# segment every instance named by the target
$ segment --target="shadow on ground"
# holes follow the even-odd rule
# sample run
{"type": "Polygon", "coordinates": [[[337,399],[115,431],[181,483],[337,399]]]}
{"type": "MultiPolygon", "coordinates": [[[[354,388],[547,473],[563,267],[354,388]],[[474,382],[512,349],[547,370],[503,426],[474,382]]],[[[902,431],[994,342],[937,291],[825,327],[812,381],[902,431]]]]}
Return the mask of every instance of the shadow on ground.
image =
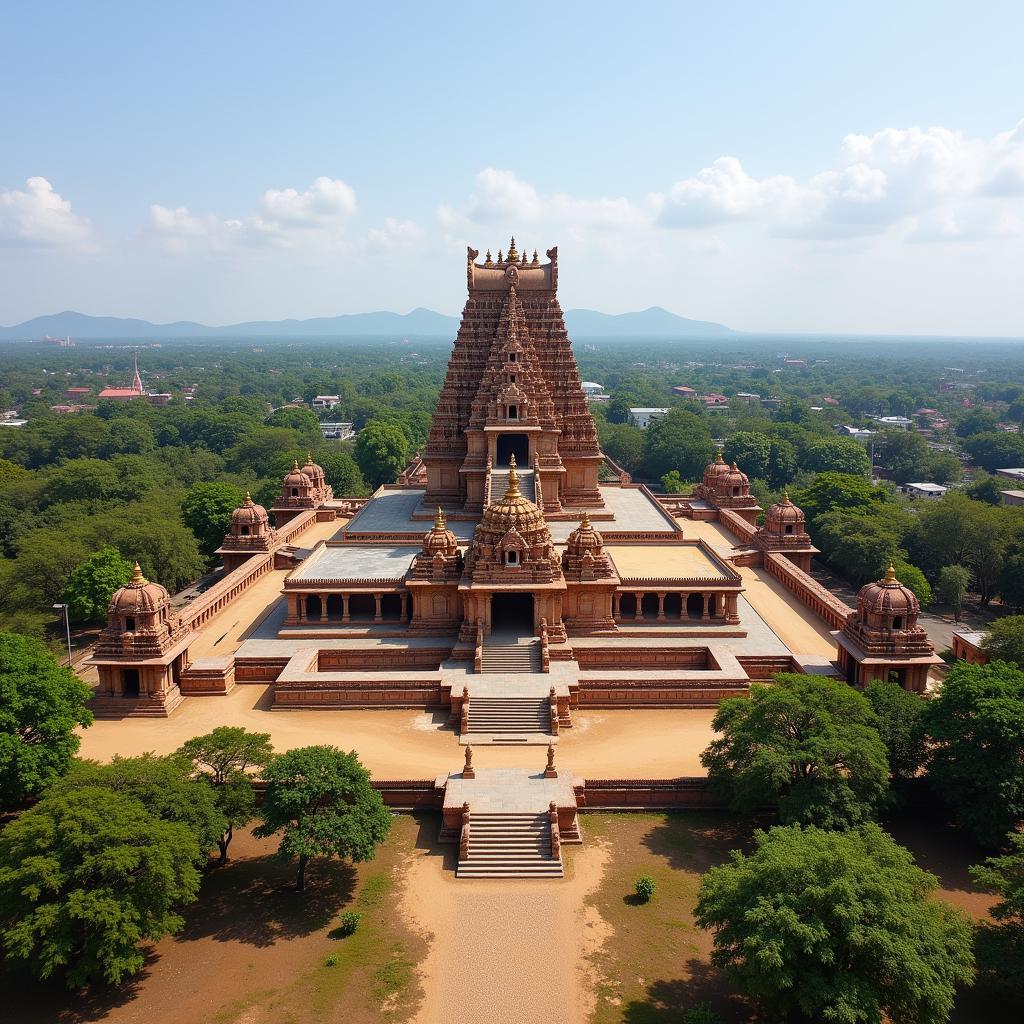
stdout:
{"type": "Polygon", "coordinates": [[[21,1024],[85,1024],[106,1019],[113,1010],[133,1002],[159,959],[155,953],[150,953],[141,972],[118,986],[99,985],[74,992],[69,991],[59,978],[47,983],[37,981],[20,969],[13,968],[0,974],[0,988],[3,992],[3,1006],[2,1019],[21,1024]]]}
{"type": "Polygon", "coordinates": [[[744,1000],[727,992],[727,984],[719,969],[692,957],[684,964],[689,978],[654,982],[647,987],[645,998],[632,1000],[623,1007],[622,1024],[677,1024],[683,1012],[701,1004],[707,1004],[731,1024],[738,1024],[751,1020],[751,1008],[744,1000]]]}
{"type": "Polygon", "coordinates": [[[665,815],[663,821],[648,831],[643,838],[643,845],[652,853],[665,858],[672,869],[701,873],[727,859],[729,850],[747,848],[755,826],[748,820],[739,819],[728,812],[704,811],[680,811],[665,815]]]}

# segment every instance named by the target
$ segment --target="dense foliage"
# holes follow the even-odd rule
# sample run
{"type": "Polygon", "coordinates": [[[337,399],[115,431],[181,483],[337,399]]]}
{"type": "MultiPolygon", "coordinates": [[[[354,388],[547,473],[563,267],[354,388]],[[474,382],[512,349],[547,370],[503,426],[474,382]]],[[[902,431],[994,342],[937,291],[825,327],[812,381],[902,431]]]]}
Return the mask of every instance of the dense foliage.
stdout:
{"type": "Polygon", "coordinates": [[[45,646],[33,638],[0,632],[0,810],[12,807],[25,799],[38,796],[67,770],[80,744],[75,727],[90,725],[93,717],[87,706],[91,695],[90,688],[71,671],[61,665],[45,646]]]}
{"type": "Polygon", "coordinates": [[[972,932],[969,922],[959,911],[931,898],[938,886],[937,878],[917,867],[911,855],[872,822],[843,833],[784,826],[756,833],[752,854],[733,852],[729,863],[710,869],[701,880],[696,917],[699,926],[714,930],[713,962],[726,968],[744,992],[761,1005],[768,1019],[820,1021],[849,1024],[939,1024],[949,1019],[958,985],[969,985],[973,977],[972,932]]]}
{"type": "Polygon", "coordinates": [[[1001,855],[992,857],[972,869],[972,875],[976,883],[1000,897],[990,910],[991,922],[982,922],[979,927],[976,941],[979,971],[989,980],[1018,998],[1024,998],[1024,833],[1016,832],[1007,837],[1008,851],[1001,855]]]}
{"type": "Polygon", "coordinates": [[[839,681],[808,675],[777,674],[773,685],[752,685],[749,698],[741,697],[722,700],[712,724],[719,735],[701,756],[712,788],[736,810],[749,812],[768,806],[777,806],[782,821],[839,829],[871,818],[886,795],[889,773],[886,750],[878,730],[879,721],[866,697],[839,681]]]}

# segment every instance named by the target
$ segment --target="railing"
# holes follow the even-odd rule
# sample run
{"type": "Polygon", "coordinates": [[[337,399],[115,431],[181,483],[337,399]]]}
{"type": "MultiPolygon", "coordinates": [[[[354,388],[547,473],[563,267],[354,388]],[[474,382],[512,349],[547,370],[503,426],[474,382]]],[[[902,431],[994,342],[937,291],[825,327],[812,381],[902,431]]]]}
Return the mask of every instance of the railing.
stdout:
{"type": "Polygon", "coordinates": [[[791,591],[835,629],[842,629],[849,617],[855,611],[834,594],[782,555],[769,552],[764,553],[764,567],[791,591]]]}
{"type": "Polygon", "coordinates": [[[559,734],[559,716],[557,699],[555,686],[551,685],[549,693],[550,729],[551,735],[555,736],[559,734]]]}
{"type": "Polygon", "coordinates": [[[476,628],[476,633],[474,657],[474,672],[479,673],[483,672],[482,661],[484,641],[484,630],[483,621],[478,618],[476,628]]]}
{"type": "Polygon", "coordinates": [[[541,670],[545,673],[550,672],[550,648],[547,623],[546,619],[542,619],[540,627],[541,670]]]}
{"type": "Polygon", "coordinates": [[[548,813],[549,815],[551,834],[551,854],[552,860],[561,860],[561,844],[557,805],[555,801],[550,801],[548,813]]]}
{"type": "Polygon", "coordinates": [[[461,860],[467,860],[469,856],[469,850],[471,826],[471,816],[470,807],[468,802],[464,802],[462,806],[462,813],[460,837],[460,845],[459,856],[461,860]]]}

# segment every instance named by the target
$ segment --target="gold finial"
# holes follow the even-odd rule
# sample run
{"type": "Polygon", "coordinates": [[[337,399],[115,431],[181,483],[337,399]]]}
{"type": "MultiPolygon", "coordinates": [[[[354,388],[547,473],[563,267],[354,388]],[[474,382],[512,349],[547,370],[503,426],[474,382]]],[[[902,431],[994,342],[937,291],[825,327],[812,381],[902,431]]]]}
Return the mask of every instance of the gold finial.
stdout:
{"type": "Polygon", "coordinates": [[[311,454],[307,449],[307,455],[306,464],[311,465],[312,465],[312,459],[311,454]]]}
{"type": "Polygon", "coordinates": [[[782,502],[784,504],[790,504],[791,502],[790,497],[788,491],[788,487],[784,487],[782,502]]]}
{"type": "Polygon", "coordinates": [[[518,262],[518,257],[514,236],[512,236],[511,239],[507,258],[509,263],[518,262]]]}
{"type": "Polygon", "coordinates": [[[532,265],[539,265],[539,259],[537,250],[535,249],[533,252],[532,261],[532,265]]]}
{"type": "Polygon", "coordinates": [[[492,266],[493,264],[492,256],[489,248],[486,252],[485,261],[485,266],[492,266]]]}
{"type": "Polygon", "coordinates": [[[724,464],[724,460],[721,453],[720,449],[716,454],[715,460],[715,464],[724,464]]]}
{"type": "Polygon", "coordinates": [[[519,485],[519,477],[516,468],[516,462],[514,454],[510,455],[509,467],[508,484],[505,496],[506,499],[521,496],[519,485]]]}
{"type": "Polygon", "coordinates": [[[144,585],[147,581],[141,569],[140,564],[136,561],[134,565],[131,578],[130,583],[134,585],[144,585]]]}
{"type": "Polygon", "coordinates": [[[736,461],[734,460],[731,465],[731,470],[734,471],[738,471],[738,467],[736,461]]]}
{"type": "Polygon", "coordinates": [[[890,559],[883,581],[881,582],[889,584],[896,583],[898,582],[894,565],[890,559]]]}
{"type": "Polygon", "coordinates": [[[299,469],[299,465],[298,464],[297,459],[293,459],[293,471],[297,471],[299,469]]]}
{"type": "Polygon", "coordinates": [[[580,530],[588,530],[592,528],[591,522],[587,511],[584,511],[581,521],[580,526],[580,530]]]}
{"type": "Polygon", "coordinates": [[[247,489],[245,496],[244,503],[248,504],[252,503],[251,495],[249,490],[247,489]]]}
{"type": "Polygon", "coordinates": [[[439,505],[436,510],[434,524],[435,530],[444,530],[446,526],[446,520],[442,509],[439,505]]]}
{"type": "Polygon", "coordinates": [[[502,251],[499,247],[496,263],[501,264],[503,261],[503,256],[502,251]]]}

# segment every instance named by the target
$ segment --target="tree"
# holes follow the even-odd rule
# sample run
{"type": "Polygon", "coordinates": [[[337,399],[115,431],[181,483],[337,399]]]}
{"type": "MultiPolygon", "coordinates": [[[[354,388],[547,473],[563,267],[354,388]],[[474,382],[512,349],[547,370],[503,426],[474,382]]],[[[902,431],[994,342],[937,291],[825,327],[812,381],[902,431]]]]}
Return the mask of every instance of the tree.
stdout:
{"type": "Polygon", "coordinates": [[[336,496],[358,497],[366,495],[368,491],[359,467],[346,444],[345,448],[322,448],[315,453],[315,459],[324,471],[326,483],[332,487],[336,496]]]}
{"type": "Polygon", "coordinates": [[[210,559],[223,541],[226,534],[230,529],[232,512],[244,501],[244,494],[241,489],[231,484],[219,482],[199,482],[192,485],[181,505],[182,519],[196,537],[205,556],[210,559]]]}
{"type": "Polygon", "coordinates": [[[297,431],[310,443],[319,441],[322,436],[318,418],[315,413],[307,409],[295,407],[284,407],[276,410],[264,420],[264,425],[270,427],[286,427],[297,431]]]}
{"type": "Polygon", "coordinates": [[[138,799],[100,787],[90,786],[52,793],[8,824],[0,834],[0,930],[6,957],[25,961],[36,975],[44,980],[63,972],[70,987],[101,980],[114,984],[142,969],[144,957],[140,942],[153,942],[181,928],[183,921],[175,908],[196,898],[200,884],[195,837],[184,824],[160,820],[149,813],[138,799]]]}
{"type": "Polygon", "coordinates": [[[766,479],[772,488],[778,489],[783,487],[795,478],[798,470],[798,463],[796,446],[788,440],[781,438],[772,438],[770,448],[766,479]]]}
{"type": "MultiPolygon", "coordinates": [[[[897,579],[912,591],[917,598],[922,608],[927,607],[932,601],[932,589],[927,579],[919,568],[898,557],[892,559],[897,579]]],[[[878,575],[873,578],[878,579],[883,576],[888,563],[880,563],[878,575]]]]}
{"type": "Polygon", "coordinates": [[[115,590],[127,583],[131,576],[133,567],[114,547],[104,546],[79,565],[72,571],[63,595],[64,601],[68,604],[70,617],[76,622],[95,623],[104,621],[107,607],[115,590]]]}
{"type": "Polygon", "coordinates": [[[372,420],[358,433],[355,444],[355,459],[363,475],[373,487],[395,480],[407,464],[409,453],[408,442],[404,433],[396,424],[381,420],[372,420]]]}
{"type": "Polygon", "coordinates": [[[963,490],[971,499],[984,502],[997,507],[1002,504],[1002,492],[1005,483],[998,477],[986,474],[982,474],[963,490]]]}
{"type": "Polygon", "coordinates": [[[939,601],[951,607],[954,614],[955,621],[960,622],[964,600],[970,584],[970,571],[962,565],[946,565],[940,569],[936,591],[939,601]]]}
{"type": "Polygon", "coordinates": [[[1024,817],[1024,673],[1009,664],[997,661],[983,666],[957,662],[949,672],[938,695],[928,702],[924,723],[932,742],[929,778],[938,794],[950,805],[958,822],[982,844],[994,846],[1024,817]]]}
{"type": "Polygon", "coordinates": [[[372,788],[368,771],[362,766],[355,752],[345,753],[332,746],[310,746],[291,750],[275,758],[266,771],[268,785],[261,811],[262,820],[252,834],[265,838],[283,832],[278,856],[284,860],[298,859],[296,891],[304,892],[306,865],[311,856],[340,856],[358,862],[372,859],[378,844],[387,837],[391,822],[390,815],[378,792],[372,788]]]}
{"type": "Polygon", "coordinates": [[[804,510],[811,533],[817,534],[819,518],[829,512],[838,509],[850,512],[858,510],[872,510],[874,506],[888,502],[888,494],[880,487],[873,486],[865,477],[833,472],[824,472],[817,475],[808,487],[793,493],[793,501],[804,510]]]}
{"type": "Polygon", "coordinates": [[[639,400],[631,392],[616,391],[606,407],[606,414],[609,423],[618,424],[625,424],[630,422],[630,408],[639,405],[639,400]]]}
{"type": "Polygon", "coordinates": [[[991,473],[1001,468],[1016,467],[1024,463],[1024,437],[999,431],[975,434],[966,441],[965,446],[977,465],[991,473]]]}
{"type": "Polygon", "coordinates": [[[991,626],[982,643],[982,648],[991,661],[1004,661],[1024,670],[1024,615],[1013,615],[998,619],[991,626]]]}
{"type": "Polygon", "coordinates": [[[705,467],[714,457],[715,450],[705,418],[676,406],[665,416],[651,423],[645,430],[643,472],[646,477],[656,479],[673,470],[678,470],[684,480],[699,480],[705,467]]]}
{"type": "Polygon", "coordinates": [[[972,409],[965,414],[956,425],[956,433],[959,437],[968,438],[979,434],[996,432],[998,424],[998,418],[993,411],[982,409],[972,409]]]}
{"type": "Polygon", "coordinates": [[[690,493],[691,489],[691,485],[682,481],[679,473],[676,469],[661,476],[661,484],[663,492],[667,494],[683,494],[690,493]]]}
{"type": "Polygon", "coordinates": [[[841,682],[821,677],[784,673],[776,675],[774,685],[752,685],[749,698],[732,698],[722,701],[711,725],[720,734],[701,755],[712,788],[736,810],[748,813],[769,804],[777,804],[781,821],[840,828],[871,818],[887,791],[888,773],[886,749],[879,734],[877,718],[865,696],[841,682]]]}
{"type": "Polygon", "coordinates": [[[725,461],[730,463],[735,462],[749,477],[763,479],[767,477],[771,450],[771,443],[768,437],[761,433],[749,431],[740,431],[730,437],[724,445],[722,454],[725,461]]]}
{"type": "Polygon", "coordinates": [[[819,473],[830,472],[867,477],[871,468],[870,460],[864,447],[857,441],[851,438],[837,437],[829,437],[815,441],[808,445],[802,461],[802,468],[819,473]]]}
{"type": "Polygon", "coordinates": [[[878,720],[877,729],[887,751],[889,770],[893,781],[904,782],[917,776],[927,764],[927,737],[924,726],[926,700],[918,694],[907,690],[895,683],[875,679],[863,691],[878,720]]]}
{"type": "Polygon", "coordinates": [[[0,808],[10,808],[30,797],[38,796],[67,770],[80,744],[75,727],[91,725],[93,717],[87,706],[92,694],[90,688],[70,670],[61,666],[43,643],[32,638],[11,633],[0,633],[0,808]]]}
{"type": "Polygon", "coordinates": [[[902,484],[912,481],[925,481],[930,480],[931,454],[926,441],[920,434],[908,431],[886,431],[881,437],[881,456],[882,464],[891,471],[896,482],[902,484]]]}
{"type": "Polygon", "coordinates": [[[952,483],[960,480],[963,474],[963,468],[959,459],[953,454],[946,452],[936,452],[931,454],[926,465],[926,480],[943,485],[952,483]]]}
{"type": "Polygon", "coordinates": [[[217,807],[210,786],[191,778],[192,763],[179,755],[157,756],[151,752],[137,757],[122,757],[116,754],[109,765],[87,760],[77,762],[55,788],[61,792],[98,787],[129,795],[140,802],[150,814],[159,819],[184,825],[195,839],[197,862],[204,864],[210,852],[219,845],[219,841],[227,826],[224,817],[217,807]]]}
{"type": "Polygon", "coordinates": [[[630,473],[636,472],[642,463],[644,447],[644,432],[630,423],[608,423],[602,425],[600,431],[602,448],[608,456],[630,473]]]}
{"type": "Polygon", "coordinates": [[[221,864],[226,862],[228,848],[233,837],[233,831],[254,819],[256,807],[255,795],[249,774],[249,768],[265,768],[274,756],[269,734],[250,732],[238,726],[220,726],[208,734],[191,738],[180,748],[179,753],[194,765],[199,778],[211,785],[217,807],[225,817],[226,826],[218,842],[221,864]]]}
{"type": "Polygon", "coordinates": [[[827,1021],[837,1024],[881,1024],[883,1016],[893,1024],[939,1024],[949,1019],[958,985],[969,985],[973,978],[972,929],[962,912],[932,898],[939,881],[916,865],[910,853],[872,822],[847,832],[828,832],[813,828],[781,827],[755,833],[753,853],[732,852],[730,862],[710,869],[701,880],[696,911],[697,924],[714,932],[713,962],[727,970],[745,993],[760,1004],[769,1020],[827,1021]]]}
{"type": "Polygon", "coordinates": [[[982,864],[971,868],[971,874],[975,882],[984,889],[1002,897],[989,911],[994,922],[982,922],[978,927],[976,938],[979,973],[997,986],[1018,998],[1024,997],[1024,833],[1014,832],[1007,837],[1008,851],[1002,855],[989,858],[982,864]]]}

